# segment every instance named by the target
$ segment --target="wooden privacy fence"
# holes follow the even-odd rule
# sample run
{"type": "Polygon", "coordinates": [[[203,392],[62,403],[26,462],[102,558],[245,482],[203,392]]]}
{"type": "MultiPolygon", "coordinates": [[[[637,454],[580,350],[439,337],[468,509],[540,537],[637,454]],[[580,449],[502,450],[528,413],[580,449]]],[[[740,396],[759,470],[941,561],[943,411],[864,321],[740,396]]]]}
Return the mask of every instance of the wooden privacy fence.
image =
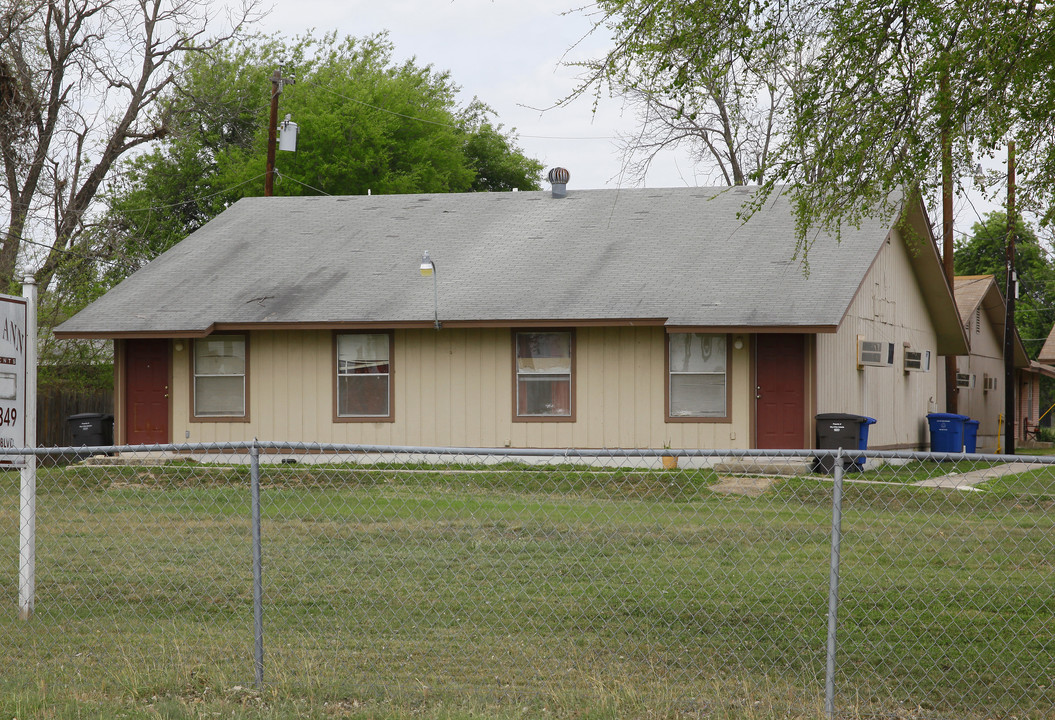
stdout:
{"type": "Polygon", "coordinates": [[[114,410],[112,390],[95,390],[77,391],[61,388],[41,387],[38,392],[37,421],[37,444],[41,447],[64,447],[72,445],[72,437],[67,419],[71,416],[84,413],[99,413],[112,414],[114,410]]]}

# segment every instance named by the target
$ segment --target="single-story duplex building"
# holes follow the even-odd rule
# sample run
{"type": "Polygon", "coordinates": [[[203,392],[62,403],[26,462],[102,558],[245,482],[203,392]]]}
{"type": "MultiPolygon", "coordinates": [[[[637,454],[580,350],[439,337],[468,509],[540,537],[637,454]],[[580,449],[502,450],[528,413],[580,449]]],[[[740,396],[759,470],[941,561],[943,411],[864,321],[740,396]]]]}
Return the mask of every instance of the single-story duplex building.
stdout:
{"type": "Polygon", "coordinates": [[[116,442],[126,443],[234,441],[248,439],[452,447],[705,448],[810,448],[814,443],[816,413],[847,412],[873,417],[869,447],[922,448],[928,445],[926,413],[945,408],[940,355],[966,355],[969,346],[921,203],[908,203],[901,217],[844,228],[840,242],[824,232],[813,236],[806,267],[797,256],[793,215],[787,199],[774,197],[745,224],[738,215],[752,188],[571,190],[562,197],[544,192],[243,199],[56,329],[58,337],[115,339],[116,442]]]}
{"type": "Polygon", "coordinates": [[[1035,360],[1019,372],[1019,391],[1016,397],[1018,406],[1015,432],[1016,438],[1025,441],[1039,441],[1038,432],[1041,427],[1050,428],[1052,424],[1053,405],[1042,399],[1041,384],[1046,378],[1048,383],[1055,378],[1055,366],[1039,362],[1035,360]]]}
{"type": "MultiPolygon", "coordinates": [[[[958,276],[954,279],[955,297],[969,343],[969,354],[957,358],[957,411],[978,421],[977,450],[992,453],[1002,446],[1002,419],[1005,405],[1005,386],[1004,339],[1007,305],[992,275],[958,276]]],[[[1025,409],[1032,400],[1033,383],[1037,379],[1030,369],[1030,360],[1016,329],[1014,336],[1014,365],[1019,386],[1016,390],[1016,404],[1025,409]]],[[[1016,437],[1025,438],[1024,419],[1030,415],[1028,411],[1017,413],[1016,437]]]]}

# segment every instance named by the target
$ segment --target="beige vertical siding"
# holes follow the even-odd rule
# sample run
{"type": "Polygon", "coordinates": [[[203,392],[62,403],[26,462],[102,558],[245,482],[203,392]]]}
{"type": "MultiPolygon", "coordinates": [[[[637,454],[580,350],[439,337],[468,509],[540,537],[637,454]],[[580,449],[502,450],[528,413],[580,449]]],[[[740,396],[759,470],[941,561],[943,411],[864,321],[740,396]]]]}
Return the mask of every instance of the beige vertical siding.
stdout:
{"type": "Polygon", "coordinates": [[[970,341],[970,355],[957,357],[958,372],[975,375],[975,387],[971,389],[958,389],[958,412],[979,421],[977,447],[978,451],[991,452],[997,449],[999,429],[999,416],[1004,412],[1004,372],[1002,344],[1003,339],[984,312],[966,319],[965,327],[970,341]],[[984,379],[986,375],[996,378],[996,390],[984,391],[984,379]]]}
{"type": "Polygon", "coordinates": [[[844,412],[874,417],[878,422],[869,429],[869,446],[873,448],[892,447],[925,447],[929,442],[926,415],[938,409],[939,379],[936,333],[911,267],[907,249],[899,234],[892,231],[870,270],[838,331],[830,335],[819,335],[817,339],[817,413],[844,412]],[[870,341],[892,342],[895,347],[894,367],[857,367],[857,339],[859,335],[870,341]],[[905,342],[914,350],[930,350],[931,372],[905,372],[903,364],[905,342]]]}
{"type": "Polygon", "coordinates": [[[665,329],[658,327],[592,327],[577,329],[575,366],[576,418],[575,422],[514,422],[512,339],[509,329],[397,330],[393,337],[394,422],[334,423],[333,336],[329,331],[257,331],[249,334],[249,422],[190,422],[192,342],[173,354],[173,439],[207,442],[252,438],[316,442],[492,447],[663,447],[749,447],[751,422],[750,342],[735,351],[729,377],[733,397],[729,422],[665,423],[665,329]]]}

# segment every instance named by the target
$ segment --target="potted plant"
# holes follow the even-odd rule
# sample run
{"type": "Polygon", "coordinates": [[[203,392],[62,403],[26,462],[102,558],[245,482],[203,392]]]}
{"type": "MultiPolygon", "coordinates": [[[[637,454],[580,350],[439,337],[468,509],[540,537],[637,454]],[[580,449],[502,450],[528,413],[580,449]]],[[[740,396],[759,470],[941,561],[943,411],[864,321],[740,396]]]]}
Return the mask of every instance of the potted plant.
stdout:
{"type": "MultiPolygon", "coordinates": [[[[678,465],[678,457],[671,455],[663,455],[662,460],[663,468],[669,470],[677,469],[678,465]]],[[[663,446],[664,450],[669,450],[671,447],[670,441],[666,441],[663,446]]]]}

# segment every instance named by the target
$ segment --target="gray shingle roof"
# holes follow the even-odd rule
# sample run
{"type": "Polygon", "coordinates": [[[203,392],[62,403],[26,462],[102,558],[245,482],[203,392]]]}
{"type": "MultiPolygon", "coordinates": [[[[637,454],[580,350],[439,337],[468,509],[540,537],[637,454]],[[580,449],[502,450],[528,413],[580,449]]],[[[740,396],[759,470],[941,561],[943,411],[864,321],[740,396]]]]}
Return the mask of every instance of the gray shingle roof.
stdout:
{"type": "Polygon", "coordinates": [[[62,336],[202,333],[216,324],[337,323],[432,323],[433,282],[418,273],[421,254],[428,249],[437,267],[440,320],[447,322],[663,320],[668,325],[720,327],[836,327],[887,235],[890,225],[876,222],[844,231],[841,244],[822,236],[811,248],[809,276],[792,256],[796,243],[789,203],[779,198],[743,225],[736,216],[747,196],[746,189],[671,189],[573,190],[562,200],[543,192],[243,199],[58,328],[62,336]]]}

